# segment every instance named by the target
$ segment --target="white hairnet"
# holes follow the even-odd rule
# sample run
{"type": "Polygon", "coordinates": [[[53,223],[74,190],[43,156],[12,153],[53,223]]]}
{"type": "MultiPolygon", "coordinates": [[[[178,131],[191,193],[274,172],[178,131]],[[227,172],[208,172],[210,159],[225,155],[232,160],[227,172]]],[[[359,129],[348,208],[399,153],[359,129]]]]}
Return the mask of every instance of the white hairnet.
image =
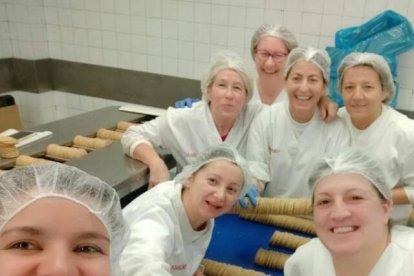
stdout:
{"type": "Polygon", "coordinates": [[[185,183],[188,178],[209,163],[216,160],[226,160],[238,166],[242,170],[244,178],[244,182],[241,190],[239,196],[239,198],[243,197],[246,193],[249,187],[252,183],[251,174],[248,167],[247,161],[239,154],[237,150],[230,146],[226,144],[218,144],[211,147],[202,153],[199,154],[195,162],[186,166],[183,170],[175,179],[175,183],[185,183]]]}
{"type": "Polygon", "coordinates": [[[342,91],[342,86],[344,75],[347,69],[352,67],[363,66],[367,66],[371,68],[377,72],[379,76],[383,92],[385,96],[383,102],[388,103],[395,91],[395,87],[393,82],[393,78],[388,64],[386,60],[380,55],[372,53],[365,53],[355,52],[346,56],[342,61],[338,68],[338,74],[340,81],[338,82],[339,90],[342,91]]]}
{"type": "Polygon", "coordinates": [[[201,80],[201,84],[202,100],[209,102],[208,89],[212,85],[214,81],[216,76],[220,71],[228,69],[232,70],[239,74],[242,80],[246,90],[246,96],[247,102],[251,99],[253,92],[253,81],[250,70],[246,62],[236,53],[232,51],[228,50],[224,50],[214,54],[211,59],[209,68],[201,80]]]}
{"type": "Polygon", "coordinates": [[[323,157],[317,164],[309,180],[309,184],[314,190],[321,178],[328,175],[338,173],[353,173],[361,175],[371,182],[376,189],[382,196],[385,200],[391,200],[391,192],[386,183],[385,180],[384,170],[374,157],[362,149],[360,148],[349,148],[342,151],[323,157]]]}
{"type": "Polygon", "coordinates": [[[297,40],[296,39],[292,32],[291,32],[285,27],[281,25],[262,24],[255,32],[252,37],[251,42],[251,49],[250,47],[252,57],[254,58],[257,48],[257,47],[261,40],[265,37],[273,37],[282,40],[289,52],[298,46],[297,40]]]}
{"type": "Polygon", "coordinates": [[[49,197],[58,197],[67,199],[80,204],[85,207],[99,219],[106,228],[110,237],[111,259],[113,266],[117,262],[128,238],[128,230],[127,225],[123,218],[119,198],[115,190],[109,185],[101,180],[82,171],[76,168],[58,163],[52,162],[49,164],[42,164],[15,168],[0,175],[0,230],[18,213],[32,203],[42,198],[49,197]]]}
{"type": "Polygon", "coordinates": [[[328,83],[330,78],[330,68],[331,62],[330,58],[328,54],[325,50],[321,49],[317,49],[312,47],[301,47],[293,49],[289,54],[285,66],[285,79],[289,75],[290,71],[294,64],[295,64],[299,61],[304,61],[311,62],[317,66],[321,70],[325,83],[328,83]]]}

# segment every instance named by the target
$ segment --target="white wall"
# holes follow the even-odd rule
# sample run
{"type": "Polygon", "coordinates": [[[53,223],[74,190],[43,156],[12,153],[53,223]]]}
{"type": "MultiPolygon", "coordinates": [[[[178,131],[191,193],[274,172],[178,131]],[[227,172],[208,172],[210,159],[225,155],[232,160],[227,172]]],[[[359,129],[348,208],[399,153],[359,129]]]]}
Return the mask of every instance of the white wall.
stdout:
{"type": "MultiPolygon", "coordinates": [[[[323,48],[334,44],[334,34],[338,29],[361,24],[386,9],[391,9],[405,16],[414,24],[414,1],[410,0],[191,0],[0,0],[0,57],[12,57],[35,59],[47,57],[149,72],[194,79],[199,79],[212,53],[223,48],[231,48],[251,60],[249,49],[250,39],[255,29],[263,22],[284,24],[295,33],[301,45],[311,45],[323,48]]],[[[399,108],[414,110],[414,50],[399,57],[400,96],[398,103],[399,108]]]]}
{"type": "Polygon", "coordinates": [[[122,106],[128,103],[123,102],[93,97],[78,95],[71,93],[67,93],[59,91],[49,91],[44,93],[38,94],[20,91],[13,91],[5,94],[13,96],[18,106],[23,128],[29,128],[38,125],[61,119],[108,106],[122,106]]]}

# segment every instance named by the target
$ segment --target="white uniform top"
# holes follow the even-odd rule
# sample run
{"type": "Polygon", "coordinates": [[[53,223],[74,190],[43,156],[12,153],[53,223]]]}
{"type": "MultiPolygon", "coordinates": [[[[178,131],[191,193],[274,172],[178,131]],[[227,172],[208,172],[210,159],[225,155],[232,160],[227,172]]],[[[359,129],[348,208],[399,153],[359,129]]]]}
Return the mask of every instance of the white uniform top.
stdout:
{"type": "MultiPolygon", "coordinates": [[[[414,198],[414,121],[389,106],[383,105],[382,114],[366,129],[361,131],[355,128],[352,123],[351,119],[345,108],[341,108],[337,114],[344,119],[351,133],[351,146],[361,147],[372,152],[378,159],[378,160],[385,169],[386,181],[390,189],[402,186],[410,197],[414,198]]],[[[393,205],[392,219],[395,223],[406,224],[412,209],[412,205],[393,205]]]]}
{"type": "MultiPolygon", "coordinates": [[[[263,104],[261,100],[257,86],[257,82],[256,80],[256,84],[254,87],[253,93],[250,102],[254,103],[258,103],[263,104]]],[[[282,102],[288,100],[288,96],[286,91],[283,89],[271,105],[275,105],[277,103],[282,102]]]]}
{"type": "Polygon", "coordinates": [[[336,120],[327,124],[320,118],[320,114],[318,108],[310,122],[304,124],[300,124],[294,121],[289,111],[288,101],[286,101],[263,109],[261,113],[257,116],[252,126],[249,137],[247,152],[247,156],[253,176],[264,182],[268,182],[264,192],[264,196],[271,197],[308,197],[310,191],[308,187],[308,179],[312,170],[312,166],[317,158],[328,152],[349,146],[349,135],[345,126],[341,120],[336,120]]]}
{"type": "Polygon", "coordinates": [[[172,180],[158,185],[141,195],[124,208],[123,213],[126,220],[130,224],[131,235],[126,247],[121,256],[120,264],[124,274],[128,276],[154,275],[158,276],[167,275],[193,275],[197,269],[204,256],[211,238],[214,221],[209,221],[205,229],[201,231],[194,231],[191,226],[183,205],[181,198],[182,184],[175,184],[172,180]]]}
{"type": "MultiPolygon", "coordinates": [[[[400,225],[392,226],[391,235],[391,241],[388,245],[375,265],[368,276],[410,276],[414,275],[414,229],[400,225]]],[[[293,255],[289,258],[284,267],[284,276],[310,276],[314,275],[317,276],[322,275],[326,276],[335,275],[335,272],[331,255],[327,249],[318,238],[314,238],[309,242],[299,247],[293,255]]]]}
{"type": "MultiPolygon", "coordinates": [[[[165,148],[170,151],[179,165],[183,167],[188,164],[194,162],[198,154],[206,150],[209,146],[219,144],[223,142],[213,120],[208,104],[205,101],[195,102],[191,108],[183,108],[177,109],[170,107],[167,111],[165,116],[160,116],[155,119],[140,125],[129,127],[122,138],[122,143],[125,154],[132,156],[134,150],[140,143],[146,143],[165,148]]],[[[243,157],[245,153],[248,134],[247,132],[252,122],[255,115],[262,106],[249,103],[244,111],[239,115],[224,142],[236,148],[243,157]]]]}

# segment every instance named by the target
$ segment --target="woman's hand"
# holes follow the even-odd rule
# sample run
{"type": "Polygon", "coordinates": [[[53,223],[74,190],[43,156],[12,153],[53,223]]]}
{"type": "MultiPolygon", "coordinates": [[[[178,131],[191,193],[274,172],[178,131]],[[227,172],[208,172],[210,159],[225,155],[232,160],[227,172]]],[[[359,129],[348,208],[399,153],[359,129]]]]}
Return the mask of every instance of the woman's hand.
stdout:
{"type": "Polygon", "coordinates": [[[152,188],[160,183],[167,181],[170,179],[170,174],[168,168],[162,160],[160,158],[160,162],[158,162],[154,164],[149,166],[149,168],[150,172],[148,190],[152,188]]]}
{"type": "Polygon", "coordinates": [[[327,96],[325,96],[321,98],[319,102],[319,106],[320,110],[321,118],[327,123],[335,119],[337,115],[338,108],[338,104],[337,104],[333,101],[327,96]]]}

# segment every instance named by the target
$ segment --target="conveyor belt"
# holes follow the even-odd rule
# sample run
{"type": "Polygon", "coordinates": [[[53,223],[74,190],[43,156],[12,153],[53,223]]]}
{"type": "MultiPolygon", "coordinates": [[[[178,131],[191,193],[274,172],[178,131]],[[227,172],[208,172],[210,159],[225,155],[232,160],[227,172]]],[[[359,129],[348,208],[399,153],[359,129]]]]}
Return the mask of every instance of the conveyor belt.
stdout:
{"type": "MultiPolygon", "coordinates": [[[[251,269],[269,274],[270,275],[283,275],[283,271],[273,270],[258,266],[254,264],[254,259],[256,252],[259,248],[269,249],[290,254],[294,252],[292,250],[280,247],[275,247],[269,246],[269,241],[275,230],[278,230],[288,232],[287,230],[240,219],[238,215],[230,214],[226,214],[216,219],[212,240],[207,251],[206,258],[221,262],[228,263],[240,266],[244,268],[251,269]]],[[[305,236],[303,233],[291,232],[297,234],[305,236]]]]}

